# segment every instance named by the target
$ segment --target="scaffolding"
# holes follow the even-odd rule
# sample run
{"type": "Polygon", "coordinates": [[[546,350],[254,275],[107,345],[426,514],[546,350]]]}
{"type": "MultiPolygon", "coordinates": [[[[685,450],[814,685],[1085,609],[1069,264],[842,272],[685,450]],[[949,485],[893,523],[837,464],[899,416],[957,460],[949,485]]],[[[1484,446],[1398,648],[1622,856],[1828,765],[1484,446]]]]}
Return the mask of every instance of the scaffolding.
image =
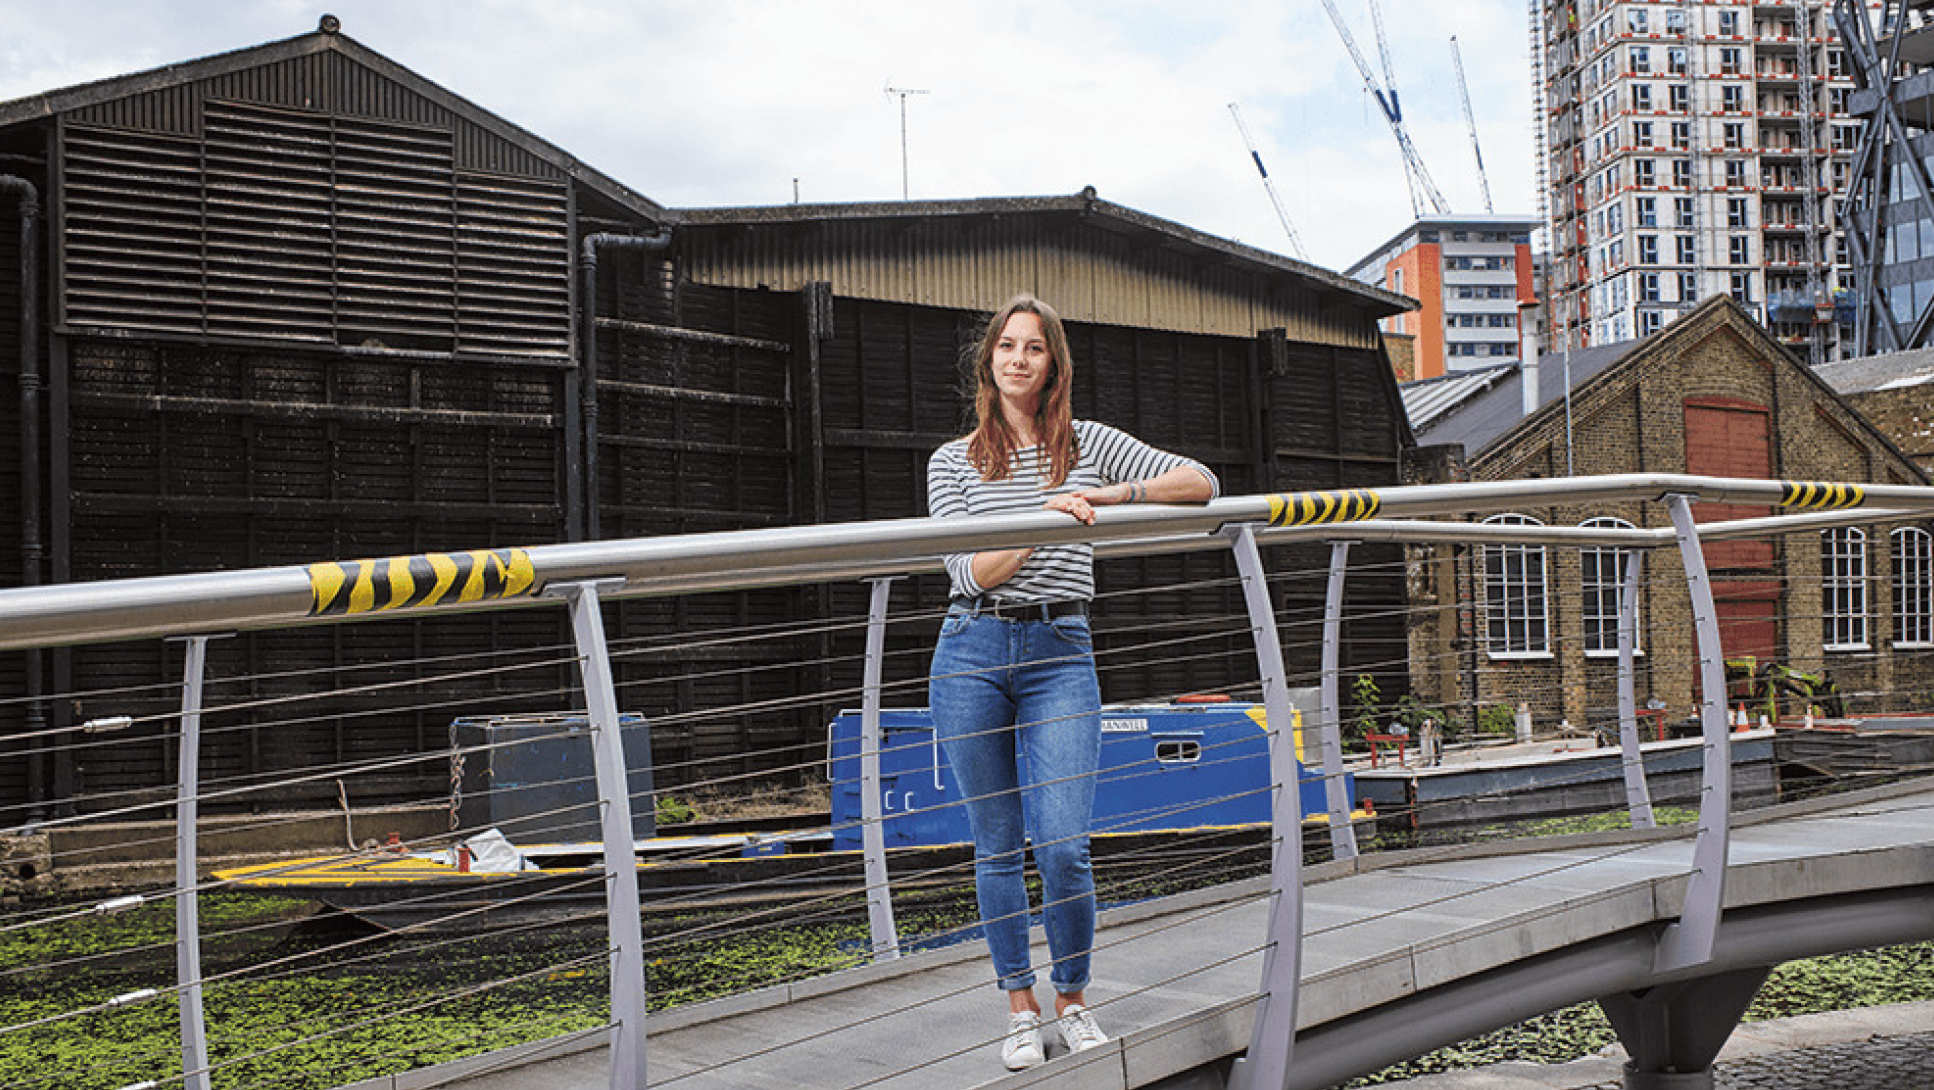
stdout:
{"type": "Polygon", "coordinates": [[[1823,0],[1774,0],[1753,4],[1597,5],[1570,0],[1535,0],[1533,20],[1548,145],[1543,153],[1544,187],[1554,206],[1552,309],[1578,344],[1646,335],[1718,291],[1757,311],[1777,338],[1819,363],[1842,355],[1841,325],[1851,323],[1851,309],[1835,307],[1842,273],[1835,194],[1845,186],[1853,144],[1833,121],[1851,121],[1847,104],[1855,89],[1823,0]]]}

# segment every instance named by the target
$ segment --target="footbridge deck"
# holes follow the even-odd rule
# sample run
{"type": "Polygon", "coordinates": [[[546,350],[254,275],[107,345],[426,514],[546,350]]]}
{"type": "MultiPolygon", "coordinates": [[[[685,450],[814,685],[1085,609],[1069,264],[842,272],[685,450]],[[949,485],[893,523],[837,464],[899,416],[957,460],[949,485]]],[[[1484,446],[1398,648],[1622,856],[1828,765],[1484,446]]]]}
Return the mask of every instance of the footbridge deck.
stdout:
{"type": "MultiPolygon", "coordinates": [[[[1683,833],[1599,834],[1514,843],[1511,847],[1381,853],[1312,869],[1305,893],[1303,972],[1293,1086],[1317,1087],[1541,1011],[1664,982],[1847,949],[1934,936],[1934,791],[1922,785],[1775,807],[1742,820],[1732,837],[1724,915],[1713,963],[1665,976],[1652,970],[1658,932],[1679,914],[1693,847],[1683,833]]],[[[681,1088],[1080,1087],[1221,1086],[1228,1062],[1249,1045],[1266,923],[1266,885],[1243,882],[1114,910],[1104,916],[1091,995],[1114,1042],[1073,1059],[1054,1050],[1048,1065],[1010,1076],[999,1065],[996,1040],[1004,1021],[978,942],[654,1016],[648,1021],[650,1085],[681,1088]]],[[[599,1032],[358,1085],[358,1090],[451,1085],[473,1090],[592,1090],[608,1085],[608,1058],[599,1032]]]]}

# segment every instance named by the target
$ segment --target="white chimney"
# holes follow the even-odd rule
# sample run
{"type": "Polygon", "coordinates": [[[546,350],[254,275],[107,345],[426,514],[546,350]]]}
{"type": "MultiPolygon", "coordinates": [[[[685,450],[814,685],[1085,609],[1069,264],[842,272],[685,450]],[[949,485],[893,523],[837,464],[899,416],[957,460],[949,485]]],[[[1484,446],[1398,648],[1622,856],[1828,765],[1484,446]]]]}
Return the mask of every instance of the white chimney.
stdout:
{"type": "Polygon", "coordinates": [[[1518,313],[1518,323],[1520,350],[1521,403],[1521,417],[1529,416],[1540,407],[1539,384],[1539,353],[1537,331],[1538,304],[1534,302],[1520,302],[1518,313]]]}

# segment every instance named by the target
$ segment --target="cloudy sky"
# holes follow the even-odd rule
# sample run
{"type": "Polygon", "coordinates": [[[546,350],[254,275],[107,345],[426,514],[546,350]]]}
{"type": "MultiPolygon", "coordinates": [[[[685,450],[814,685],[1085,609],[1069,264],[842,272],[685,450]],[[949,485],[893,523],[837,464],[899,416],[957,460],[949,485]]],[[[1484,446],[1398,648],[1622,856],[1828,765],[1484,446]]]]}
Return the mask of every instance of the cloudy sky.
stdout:
{"type": "MultiPolygon", "coordinates": [[[[1268,249],[1289,250],[1226,106],[1237,101],[1313,261],[1342,268],[1402,228],[1412,217],[1396,147],[1318,0],[1154,0],[933,3],[916,0],[255,0],[245,3],[204,0],[0,0],[0,101],[312,31],[322,10],[339,15],[346,35],[555,143],[661,203],[677,206],[791,201],[839,201],[894,199],[901,194],[899,109],[885,85],[927,89],[908,103],[911,191],[915,198],[1068,194],[1092,184],[1104,198],[1268,249]]],[[[1459,37],[1496,210],[1534,215],[1526,6],[1521,0],[1382,0],[1398,87],[1415,142],[1454,212],[1482,212],[1482,200],[1455,84],[1448,39],[1459,37]]],[[[1335,0],[1373,66],[1378,60],[1365,0],[1335,0]]]]}

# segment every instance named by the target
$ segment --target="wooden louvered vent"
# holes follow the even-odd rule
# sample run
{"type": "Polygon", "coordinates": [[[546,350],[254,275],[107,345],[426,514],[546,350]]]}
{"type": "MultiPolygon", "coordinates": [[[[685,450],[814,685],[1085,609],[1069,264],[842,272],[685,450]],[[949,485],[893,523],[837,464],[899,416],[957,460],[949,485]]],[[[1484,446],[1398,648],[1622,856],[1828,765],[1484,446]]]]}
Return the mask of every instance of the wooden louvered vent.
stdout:
{"type": "Polygon", "coordinates": [[[570,348],[568,198],[562,182],[457,171],[451,132],[374,119],[211,101],[205,104],[203,139],[71,125],[66,128],[65,321],[74,328],[440,351],[471,355],[565,358],[570,348]]]}

